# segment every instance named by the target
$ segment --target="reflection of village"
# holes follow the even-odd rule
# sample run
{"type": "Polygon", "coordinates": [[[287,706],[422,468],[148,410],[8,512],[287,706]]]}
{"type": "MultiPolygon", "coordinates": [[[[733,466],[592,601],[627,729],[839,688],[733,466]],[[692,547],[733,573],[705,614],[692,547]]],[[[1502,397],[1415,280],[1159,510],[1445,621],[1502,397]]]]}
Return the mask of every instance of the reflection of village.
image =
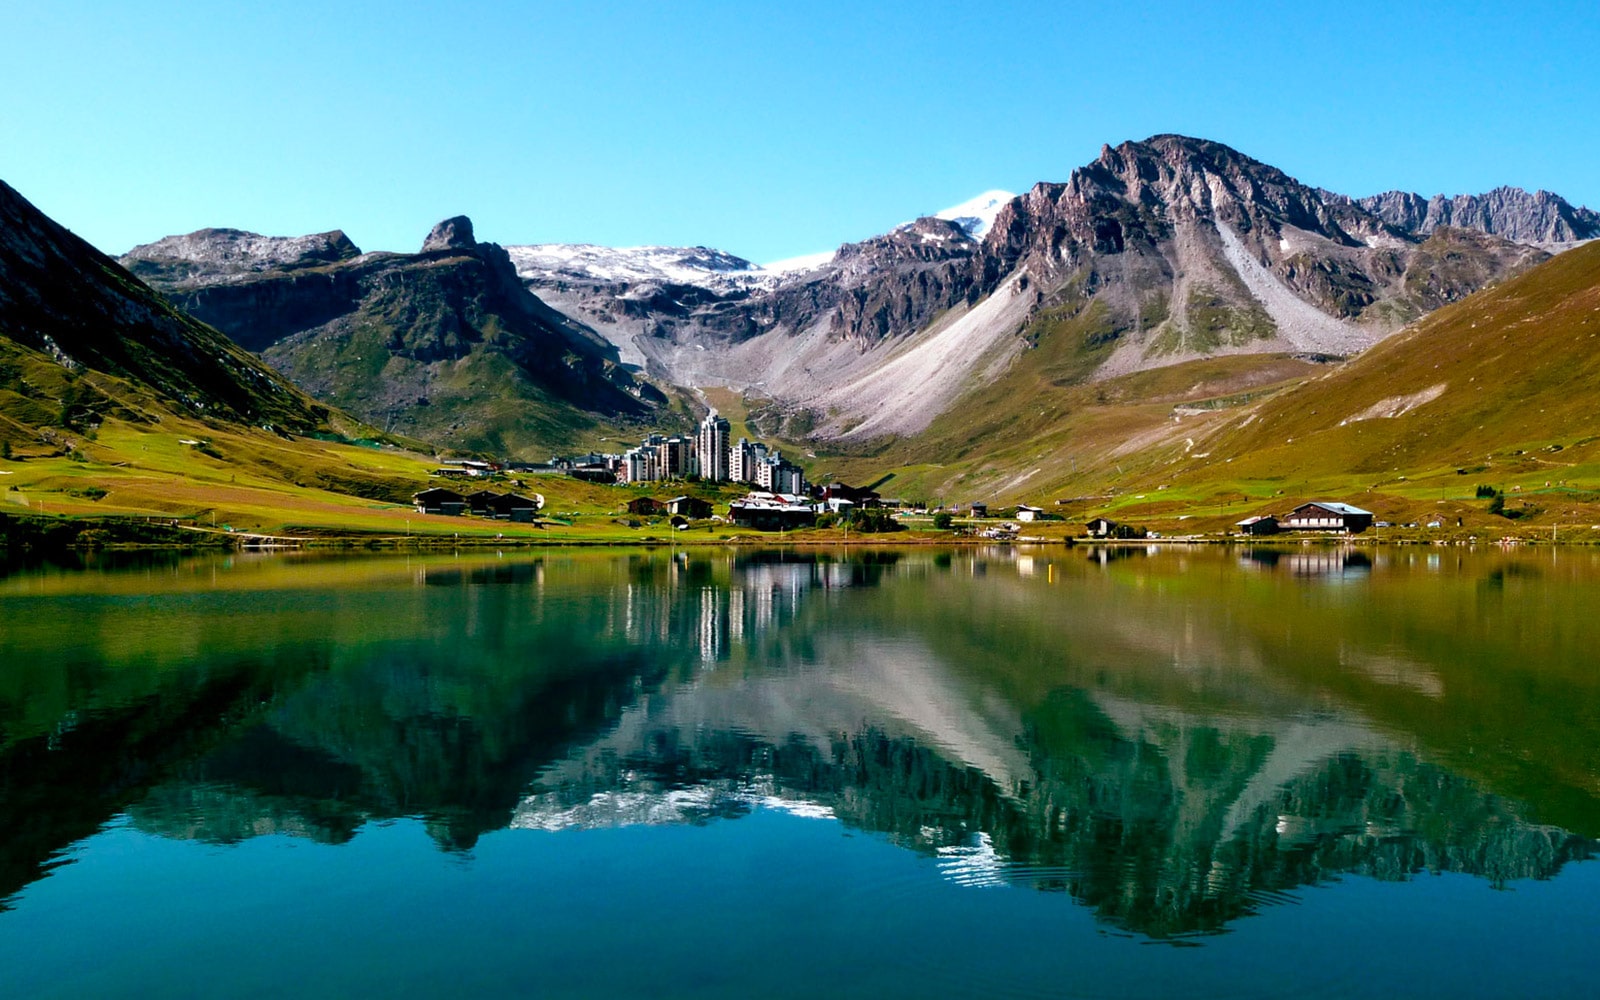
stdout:
{"type": "MultiPolygon", "coordinates": [[[[1496,882],[1550,875],[1593,852],[1593,841],[1532,820],[1529,810],[1418,752],[1410,743],[1266,671],[1212,699],[1190,699],[1190,684],[1265,654],[1210,628],[1207,617],[1156,597],[1143,578],[1165,554],[1157,547],[1096,546],[1085,552],[998,545],[950,551],[877,549],[792,553],[716,550],[583,561],[561,556],[417,569],[414,588],[384,598],[395,622],[461,623],[428,639],[402,629],[335,671],[267,672],[265,694],[242,665],[207,679],[248,707],[227,711],[203,685],[140,701],[134,712],[162,711],[163,726],[131,724],[140,717],[87,716],[45,755],[22,743],[16,761],[49,761],[34,785],[19,763],[11,792],[35,804],[36,829],[102,800],[145,831],[225,843],[276,831],[343,843],[374,819],[419,816],[442,848],[460,850],[496,829],[571,830],[634,824],[701,823],[769,808],[874,832],[927,858],[932,873],[963,885],[1011,884],[1068,894],[1114,925],[1158,937],[1219,929],[1296,889],[1346,872],[1399,881],[1423,871],[1465,871],[1496,882]],[[103,742],[163,729],[204,734],[109,754],[103,742]],[[196,698],[192,724],[179,710],[181,695],[196,698]],[[120,759],[138,778],[106,773],[120,759]]],[[[1352,561],[1353,553],[1275,553],[1247,551],[1248,572],[1280,573],[1286,582],[1425,564],[1352,561]]],[[[1385,646],[1384,683],[1422,676],[1385,646]]],[[[1340,663],[1362,652],[1348,641],[1333,644],[1340,663]]]]}

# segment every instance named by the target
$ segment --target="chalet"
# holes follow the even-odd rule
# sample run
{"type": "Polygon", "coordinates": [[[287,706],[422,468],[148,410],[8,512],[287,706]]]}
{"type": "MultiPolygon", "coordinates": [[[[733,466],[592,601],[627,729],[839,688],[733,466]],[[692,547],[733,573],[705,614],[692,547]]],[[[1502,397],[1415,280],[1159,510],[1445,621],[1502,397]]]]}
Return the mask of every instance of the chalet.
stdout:
{"type": "Polygon", "coordinates": [[[971,516],[975,518],[983,518],[988,516],[988,509],[986,503],[971,503],[970,508],[971,516]]]}
{"type": "Polygon", "coordinates": [[[459,459],[442,459],[441,465],[463,469],[468,475],[477,476],[489,475],[500,470],[499,464],[479,460],[459,459]]]}
{"type": "Polygon", "coordinates": [[[1086,526],[1087,533],[1090,537],[1105,539],[1143,539],[1148,537],[1148,532],[1142,528],[1113,521],[1103,517],[1098,517],[1088,522],[1086,526]]]}
{"type": "Polygon", "coordinates": [[[704,499],[687,496],[678,496],[667,502],[667,509],[670,514],[691,520],[708,519],[712,514],[712,504],[704,499]]]}
{"type": "Polygon", "coordinates": [[[532,498],[513,493],[494,497],[489,506],[491,516],[499,520],[507,520],[515,522],[530,523],[534,521],[535,515],[542,504],[542,498],[532,498]]]}
{"type": "Polygon", "coordinates": [[[420,513],[460,516],[466,508],[466,499],[456,491],[435,487],[414,494],[413,501],[416,510],[420,513]]]}
{"type": "Polygon", "coordinates": [[[468,509],[473,515],[491,516],[491,503],[501,495],[488,490],[479,490],[469,494],[464,497],[468,509]]]}
{"type": "Polygon", "coordinates": [[[1340,502],[1315,501],[1303,504],[1293,510],[1282,522],[1282,527],[1287,530],[1334,531],[1354,534],[1363,531],[1372,525],[1374,516],[1371,512],[1340,502]]]}
{"type": "Polygon", "coordinates": [[[880,506],[882,497],[878,493],[866,488],[851,487],[840,482],[834,482],[814,489],[814,495],[821,500],[841,499],[850,501],[858,507],[867,508],[880,506]]]}
{"type": "Polygon", "coordinates": [[[1269,515],[1262,515],[1249,517],[1236,523],[1235,527],[1239,529],[1242,534],[1254,536],[1263,536],[1276,534],[1279,530],[1279,524],[1276,517],[1269,515]]]}
{"type": "Polygon", "coordinates": [[[1025,522],[1030,522],[1041,519],[1045,512],[1042,508],[1027,505],[1023,504],[1019,504],[1016,509],[1016,516],[1017,520],[1025,522]]]}
{"type": "Polygon", "coordinates": [[[636,498],[629,501],[626,506],[629,513],[639,516],[655,516],[665,513],[668,505],[652,497],[645,496],[636,498]]]}
{"type": "Polygon", "coordinates": [[[806,499],[797,495],[775,493],[753,492],[730,505],[730,518],[735,525],[763,530],[779,530],[815,525],[816,511],[806,499]]]}

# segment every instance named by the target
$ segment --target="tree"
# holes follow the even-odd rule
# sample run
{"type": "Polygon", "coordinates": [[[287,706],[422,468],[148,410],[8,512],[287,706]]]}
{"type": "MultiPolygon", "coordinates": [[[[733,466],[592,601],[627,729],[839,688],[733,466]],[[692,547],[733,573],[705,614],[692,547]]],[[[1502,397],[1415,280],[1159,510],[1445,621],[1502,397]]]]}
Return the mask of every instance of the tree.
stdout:
{"type": "Polygon", "coordinates": [[[940,512],[933,517],[933,527],[937,530],[949,530],[953,524],[953,516],[947,512],[940,512]]]}

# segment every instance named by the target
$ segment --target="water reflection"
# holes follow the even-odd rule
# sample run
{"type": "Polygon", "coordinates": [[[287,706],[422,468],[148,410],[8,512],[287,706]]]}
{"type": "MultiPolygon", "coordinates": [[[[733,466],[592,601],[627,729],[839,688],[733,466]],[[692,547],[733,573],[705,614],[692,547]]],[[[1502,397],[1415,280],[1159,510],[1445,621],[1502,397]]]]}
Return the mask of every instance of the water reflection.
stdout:
{"type": "Polygon", "coordinates": [[[1435,554],[1248,549],[1240,553],[1111,548],[1084,554],[1000,547],[957,551],[691,552],[498,559],[231,565],[220,577],[178,567],[170,587],[129,599],[112,573],[75,592],[0,591],[0,899],[45,876],[71,846],[119,815],[147,834],[225,844],[276,833],[341,844],[372,820],[420,816],[440,849],[465,852],[494,829],[567,830],[734,819],[762,807],[832,818],[927,856],[930,874],[966,886],[1014,885],[1067,894],[1116,927],[1161,938],[1218,930],[1304,886],[1349,874],[1398,881],[1422,872],[1467,872],[1494,884],[1549,876],[1594,852],[1597,818],[1595,679],[1587,668],[1600,598],[1600,570],[1592,560],[1461,559],[1442,577],[1435,554]],[[1316,581],[1358,575],[1367,585],[1324,589],[1316,581]]]}

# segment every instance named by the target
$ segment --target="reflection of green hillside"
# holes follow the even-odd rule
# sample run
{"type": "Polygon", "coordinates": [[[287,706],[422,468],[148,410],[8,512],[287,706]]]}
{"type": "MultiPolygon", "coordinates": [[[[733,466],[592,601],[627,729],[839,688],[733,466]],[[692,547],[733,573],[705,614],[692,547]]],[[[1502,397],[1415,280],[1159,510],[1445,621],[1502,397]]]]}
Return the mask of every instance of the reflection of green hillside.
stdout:
{"type": "Polygon", "coordinates": [[[145,595],[102,577],[79,593],[59,583],[35,598],[15,579],[3,602],[14,614],[0,636],[0,857],[7,859],[0,896],[40,876],[52,854],[124,810],[147,831],[223,843],[279,832],[340,844],[372,819],[421,816],[442,848],[461,849],[495,828],[624,822],[675,789],[722,789],[720,803],[681,819],[741,814],[741,788],[824,806],[845,822],[986,877],[1069,893],[1115,925],[1160,937],[1218,928],[1285,892],[1347,873],[1398,879],[1420,871],[1461,871],[1497,882],[1550,875],[1593,848],[1595,722],[1584,650],[1592,648],[1596,570],[1484,559],[1451,576],[1379,559],[1354,585],[1296,576],[1288,559],[1246,566],[1212,551],[1094,563],[1067,549],[1027,558],[996,552],[550,554],[541,559],[309,564],[300,576],[265,567],[255,585],[209,587],[180,566],[167,589],[145,595]],[[587,803],[613,801],[609,821],[587,803]]]}

